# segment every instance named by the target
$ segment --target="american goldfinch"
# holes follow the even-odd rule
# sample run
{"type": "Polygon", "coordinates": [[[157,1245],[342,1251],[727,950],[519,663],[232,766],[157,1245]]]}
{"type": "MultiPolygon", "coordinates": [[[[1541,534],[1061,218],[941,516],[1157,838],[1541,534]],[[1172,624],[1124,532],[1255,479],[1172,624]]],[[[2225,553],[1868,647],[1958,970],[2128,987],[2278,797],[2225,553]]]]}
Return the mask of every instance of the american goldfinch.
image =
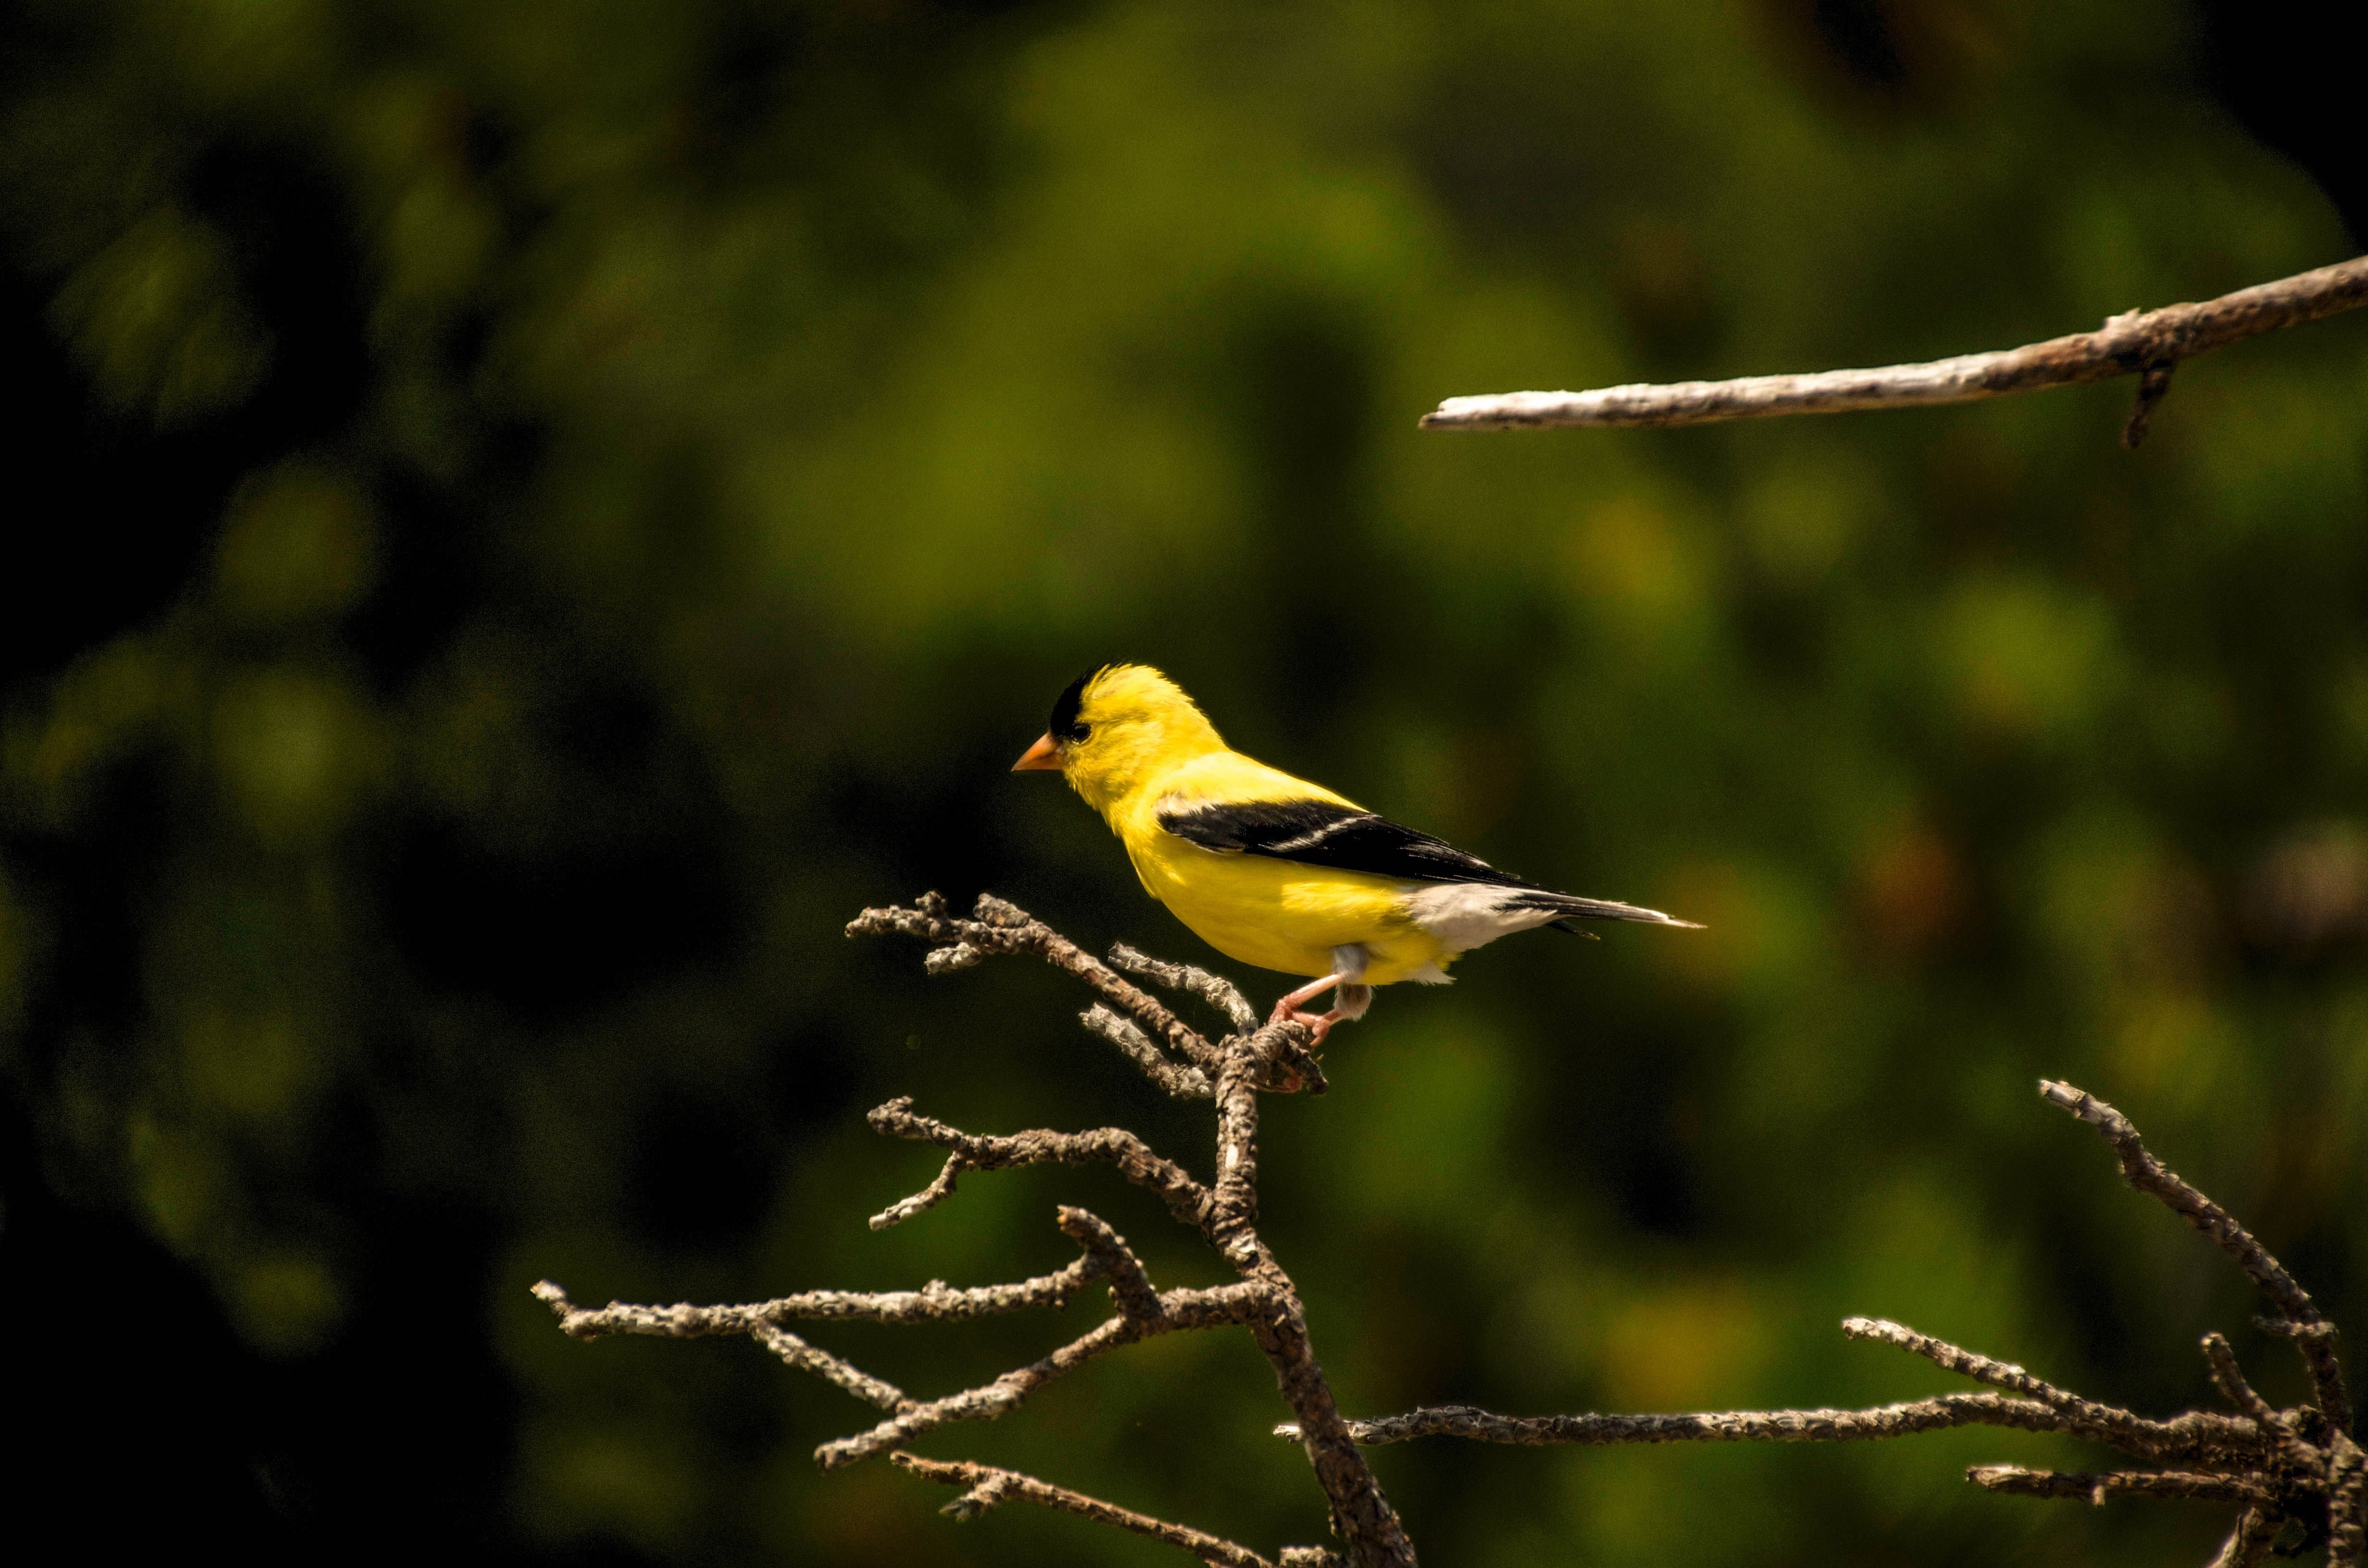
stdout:
{"type": "Polygon", "coordinates": [[[1279,1000],[1272,1019],[1307,1023],[1320,1042],[1334,1024],[1363,1016],[1375,986],[1404,981],[1443,984],[1457,957],[1509,933],[1584,917],[1700,928],[1654,909],[1556,892],[1510,876],[1438,839],[1367,812],[1339,794],[1232,751],[1188,695],[1156,669],[1123,664],[1088,671],[1054,702],[1048,732],[1016,762],[1013,771],[1057,770],[1120,837],[1145,890],[1217,950],[1246,963],[1313,979],[1279,1000]],[[1336,991],[1330,1011],[1315,1015],[1305,1006],[1327,990],[1336,991]]]}

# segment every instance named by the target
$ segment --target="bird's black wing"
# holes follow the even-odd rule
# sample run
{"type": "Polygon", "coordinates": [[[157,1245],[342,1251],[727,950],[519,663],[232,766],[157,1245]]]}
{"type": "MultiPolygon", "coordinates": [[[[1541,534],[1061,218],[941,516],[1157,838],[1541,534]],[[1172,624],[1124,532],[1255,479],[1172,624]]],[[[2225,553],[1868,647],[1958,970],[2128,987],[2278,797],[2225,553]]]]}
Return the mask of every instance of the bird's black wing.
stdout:
{"type": "Polygon", "coordinates": [[[1536,885],[1507,874],[1441,840],[1359,808],[1315,800],[1277,801],[1180,803],[1160,808],[1156,820],[1165,830],[1205,848],[1223,853],[1247,853],[1316,866],[1403,879],[1534,889],[1536,885]]]}

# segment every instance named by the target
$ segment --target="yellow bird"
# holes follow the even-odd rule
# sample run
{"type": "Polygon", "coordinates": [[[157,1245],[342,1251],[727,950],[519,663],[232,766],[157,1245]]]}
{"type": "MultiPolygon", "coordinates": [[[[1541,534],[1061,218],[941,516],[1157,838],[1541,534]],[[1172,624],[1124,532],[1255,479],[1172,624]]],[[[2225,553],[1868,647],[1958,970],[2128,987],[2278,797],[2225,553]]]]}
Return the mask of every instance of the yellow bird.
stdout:
{"type": "Polygon", "coordinates": [[[1362,1017],[1375,986],[1404,981],[1443,984],[1460,955],[1512,932],[1588,917],[1700,928],[1653,909],[1556,892],[1508,875],[1440,840],[1365,811],[1343,796],[1231,750],[1188,695],[1156,669],[1120,664],[1091,670],[1060,694],[1047,733],[1015,763],[1013,771],[1058,770],[1121,839],[1145,890],[1217,950],[1246,963],[1314,979],[1280,999],[1272,1016],[1311,1025],[1319,1042],[1336,1023],[1362,1017]],[[1315,1015],[1304,1005],[1337,987],[1330,1011],[1315,1015]]]}

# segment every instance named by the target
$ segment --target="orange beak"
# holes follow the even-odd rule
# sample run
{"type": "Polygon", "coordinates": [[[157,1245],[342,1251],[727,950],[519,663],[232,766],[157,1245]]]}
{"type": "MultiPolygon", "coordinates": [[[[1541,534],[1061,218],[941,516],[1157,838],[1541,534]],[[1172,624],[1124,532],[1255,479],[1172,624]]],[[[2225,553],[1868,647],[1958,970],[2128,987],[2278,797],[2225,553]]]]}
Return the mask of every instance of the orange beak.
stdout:
{"type": "Polygon", "coordinates": [[[1054,737],[1048,732],[1029,748],[1013,766],[1012,771],[1058,771],[1061,766],[1054,737]]]}

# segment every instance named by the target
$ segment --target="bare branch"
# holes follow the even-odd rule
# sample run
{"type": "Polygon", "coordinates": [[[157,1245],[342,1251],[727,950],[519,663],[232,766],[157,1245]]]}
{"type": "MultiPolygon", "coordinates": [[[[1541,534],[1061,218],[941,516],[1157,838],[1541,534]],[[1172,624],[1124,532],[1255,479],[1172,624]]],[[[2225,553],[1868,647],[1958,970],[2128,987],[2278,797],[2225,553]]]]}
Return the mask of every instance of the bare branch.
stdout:
{"type": "Polygon", "coordinates": [[[2326,1321],[2297,1323],[2282,1319],[2256,1318],[2256,1324],[2266,1332],[2290,1339],[2313,1383],[2315,1404],[2337,1432],[2350,1433],[2354,1416],[2337,1347],[2339,1335],[2336,1324],[2326,1321]]]}
{"type": "MultiPolygon", "coordinates": [[[[1833,1442],[1887,1439],[1927,1431],[1973,1426],[2004,1426],[2036,1431],[2066,1431],[2066,1419],[2045,1403],[1989,1393],[1952,1394],[1863,1409],[1810,1409],[1694,1413],[1591,1414],[1534,1417],[1506,1416],[1470,1406],[1427,1407],[1399,1415],[1349,1423],[1349,1434],[1361,1446],[1376,1446],[1436,1436],[1520,1446],[1656,1444],[1673,1442],[1833,1442]]],[[[1295,1423],[1276,1427],[1279,1436],[1299,1437],[1295,1423]]]]}
{"type": "Polygon", "coordinates": [[[1426,429],[1493,429],[1553,426],[1665,426],[1748,418],[1952,403],[2141,373],[2149,379],[2123,440],[2135,447],[2175,364],[2219,347],[2368,305],[2368,256],[2241,290],[2214,300],[2113,316],[2100,329],[2005,350],[1884,367],[1665,384],[1633,383],[1583,392],[1530,392],[1449,398],[1419,422],[1426,429]]]}
{"type": "Polygon", "coordinates": [[[1850,1337],[1889,1344],[1920,1356],[1951,1371],[2037,1401],[2057,1411],[2064,1417],[2061,1429],[2105,1441],[2131,1452],[2148,1454],[2192,1454],[2207,1448],[2256,1448],[2261,1435],[2252,1423],[2208,1413],[2190,1412],[2169,1423],[2148,1420],[2125,1410],[2073,1394],[2034,1376],[2018,1365],[2000,1362],[1886,1320],[1855,1317],[1844,1320],[1843,1332],[1850,1337]]]}
{"type": "Polygon", "coordinates": [[[1304,1025],[1292,1020],[1265,1025],[1246,1038],[1246,1044],[1257,1067],[1252,1079],[1258,1088],[1277,1092],[1304,1092],[1321,1096],[1328,1087],[1318,1059],[1311,1050],[1312,1032],[1304,1025]]]}
{"type": "Polygon", "coordinates": [[[2039,1088],[2043,1098],[2097,1129],[2119,1156],[2125,1178],[2135,1187],[2159,1199],[2235,1259],[2286,1319],[2298,1323],[2317,1323],[2321,1315],[2307,1293],[2246,1229],[2221,1208],[2170,1170],[2147,1150],[2133,1124],[2119,1110],[2069,1084],[2043,1079],[2039,1088]]]}
{"type": "Polygon", "coordinates": [[[1235,985],[1222,977],[1191,965],[1156,959],[1122,942],[1112,946],[1109,960],[1119,968],[1144,977],[1170,989],[1186,991],[1202,1000],[1226,1017],[1235,1032],[1254,1031],[1259,1021],[1256,1011],[1235,985]]]}
{"type": "Polygon", "coordinates": [[[2125,1174],[2213,1238],[2259,1282],[2283,1314],[2267,1326],[2294,1339],[2312,1376],[2319,1405],[2275,1411],[2246,1382],[2225,1337],[2203,1343],[2214,1382],[2242,1415],[2190,1411],[2158,1421],[2071,1393],[2025,1371],[1882,1319],[1848,1319],[1845,1333],[1894,1345],[2004,1392],[1949,1394],[1870,1408],[1515,1417],[1454,1405],[1351,1425],[1342,1417],[1309,1338],[1305,1309],[1292,1282],[1258,1233],[1260,1092],[1324,1085],[1305,1027],[1256,1023],[1241,996],[1215,977],[1118,948],[1114,961],[1216,1005],[1238,1028],[1214,1045],[1019,909],[983,895],[973,921],[950,919],[942,897],[928,894],[915,910],[869,910],[849,931],[890,930],[929,938],[932,971],[960,970],[997,952],[1030,952],[1087,979],[1103,999],[1084,1018],[1171,1092],[1213,1101],[1217,1175],[1206,1186],[1122,1128],[978,1136],[920,1115],[902,1097],[870,1114],[874,1130],[942,1149],[946,1163],[930,1185],[875,1216],[875,1228],[899,1221],[951,1198],[962,1172],[1046,1163],[1111,1165],[1219,1248],[1240,1278],[1220,1289],[1157,1291],[1126,1240],[1087,1210],[1064,1206],[1056,1218],[1082,1256],[1054,1275],[959,1290],[935,1280],[917,1292],[812,1291],[740,1306],[575,1306],[549,1280],[534,1288],[571,1335],[749,1334],[781,1358],[889,1413],[871,1429],[820,1445],[815,1460],[831,1470],[883,1453],[928,1478],[965,1489],[946,1511],[969,1519],[1015,1496],[1139,1531],[1222,1563],[1267,1563],[1248,1549],[990,1466],[915,1459],[897,1450],[940,1426],[1004,1415],[1046,1382],[1136,1340],[1178,1330],[1245,1325],[1268,1358],[1293,1420],[1276,1429],[1307,1452],[1344,1550],[1292,1546],[1279,1554],[1280,1568],[1412,1568],[1415,1551],[1360,1447],[1437,1435],[1513,1445],[1876,1440],[1952,1426],[1987,1426],[2075,1434],[2180,1468],[2079,1474],[1984,1465],[1969,1477],[1990,1490],[2099,1501],[2115,1494],[2195,1498],[2246,1506],[2214,1568],[2254,1568],[2283,1524],[2298,1518],[2315,1541],[2322,1528],[2337,1568],[2360,1568],[2368,1504],[2368,1459],[2353,1442],[2332,1324],[2239,1224],[2154,1159],[2119,1112],[2065,1085],[2044,1085],[2049,1099],[2100,1129],[2121,1155],[2125,1174]],[[1118,1313],[1037,1360],[979,1386],[925,1403],[787,1331],[785,1320],[951,1321],[1065,1302],[1096,1278],[1107,1280],[1118,1313]]]}
{"type": "Polygon", "coordinates": [[[1198,1068],[1168,1059],[1137,1025],[1099,1002],[1080,1015],[1080,1021],[1087,1029],[1111,1042],[1157,1086],[1173,1097],[1206,1099],[1212,1095],[1208,1077],[1198,1068]]]}
{"type": "Polygon", "coordinates": [[[2292,1339],[2313,1381],[2316,1403],[2339,1431],[2349,1432],[2354,1418],[2337,1352],[2335,1325],[2326,1321],[2306,1291],[2234,1217],[2169,1168],[2146,1148],[2134,1125],[2119,1110],[2067,1083],[2042,1080],[2041,1096],[2098,1130],[2116,1153],[2128,1183],[2169,1206],[2235,1260],[2275,1306],[2283,1322],[2263,1325],[2292,1339]]]}
{"type": "Polygon", "coordinates": [[[872,1222],[876,1230],[934,1204],[952,1190],[954,1174],[961,1169],[990,1170],[1036,1164],[1111,1164],[1129,1180],[1159,1195],[1178,1221],[1206,1233],[1212,1194],[1181,1167],[1156,1154],[1135,1134],[1114,1127],[1071,1134],[1038,1130],[1003,1136],[973,1135],[912,1111],[910,1096],[899,1096],[869,1113],[870,1125],[883,1134],[933,1144],[950,1151],[948,1168],[928,1189],[887,1210],[872,1222]]]}
{"type": "MultiPolygon", "coordinates": [[[[1181,1021],[1171,1010],[1052,928],[1011,904],[990,894],[980,894],[971,921],[949,916],[944,899],[934,892],[923,895],[915,910],[894,907],[866,909],[845,928],[848,936],[897,934],[919,937],[944,949],[967,948],[979,957],[1017,953],[1032,954],[1084,981],[1103,1001],[1136,1020],[1168,1047],[1206,1071],[1214,1067],[1216,1046],[1181,1021]]],[[[950,955],[939,960],[936,972],[969,967],[978,957],[950,955]]]]}
{"type": "Polygon", "coordinates": [[[1269,1304],[1266,1291],[1255,1285],[1236,1284],[1207,1290],[1176,1290],[1158,1298],[1155,1314],[1116,1316],[1030,1365],[1004,1374],[991,1383],[903,1409],[868,1431],[822,1444],[815,1451],[816,1462],[825,1470],[835,1470],[904,1446],[915,1437],[955,1421],[995,1419],[1018,1407],[1035,1390],[1103,1354],[1151,1335],[1183,1329],[1207,1328],[1252,1320],[1269,1304]]]}
{"type": "Polygon", "coordinates": [[[2227,1338],[2215,1330],[2204,1335],[2201,1344],[2215,1387],[2228,1402],[2268,1431],[2283,1430],[2277,1414],[2245,1379],[2227,1338]]]}
{"type": "Polygon", "coordinates": [[[552,1310],[564,1333],[586,1340],[614,1335],[690,1337],[752,1333],[763,1326],[789,1320],[857,1320],[893,1323],[949,1322],[1043,1307],[1062,1307],[1102,1269],[1102,1262],[1087,1255],[1055,1273],[1013,1283],[956,1290],[934,1280],[919,1291],[864,1292],[814,1290],[748,1304],[702,1306],[682,1303],[664,1306],[615,1302],[598,1310],[575,1307],[561,1286],[544,1279],[532,1291],[552,1310]]]}
{"type": "Polygon", "coordinates": [[[1217,1176],[1210,1208],[1209,1233],[1212,1242],[1239,1266],[1250,1266],[1265,1256],[1253,1230],[1257,1218],[1257,1141],[1258,1119],[1257,1077],[1258,1065],[1247,1043],[1237,1042],[1225,1057],[1218,1075],[1214,1096],[1218,1113],[1217,1176]]]}
{"type": "Polygon", "coordinates": [[[2247,1508],[2242,1512],[2218,1553],[2207,1568],[2257,1568],[2269,1554],[2276,1538],[2282,1520],[2269,1510],[2257,1505],[2247,1508]]]}
{"type": "Polygon", "coordinates": [[[2255,1482],[2240,1477],[2178,1471],[2065,1472],[2031,1470],[2014,1465],[1996,1464],[1971,1467],[1966,1479],[1990,1491],[2036,1497],[2083,1501],[2100,1506],[2112,1494],[2256,1503],[2266,1500],[2266,1490],[2255,1482]]]}
{"type": "MultiPolygon", "coordinates": [[[[1014,1472],[997,1471],[990,1474],[954,1501],[941,1507],[940,1512],[961,1522],[967,1522],[979,1517],[1001,1502],[1009,1490],[1014,1472]]],[[[909,1457],[900,1453],[890,1456],[893,1463],[909,1457]]]]}
{"type": "Polygon", "coordinates": [[[903,1411],[917,1403],[894,1385],[865,1372],[774,1324],[763,1324],[750,1330],[751,1335],[792,1368],[812,1372],[856,1398],[891,1411],[903,1411]]]}
{"type": "Polygon", "coordinates": [[[902,1452],[891,1455],[894,1463],[927,1480],[967,1489],[963,1497],[944,1510],[959,1518],[968,1519],[1008,1497],[1078,1516],[1174,1545],[1208,1562],[1229,1568],[1276,1568],[1272,1562],[1253,1551],[1213,1535],[1153,1517],[1019,1472],[970,1461],[943,1461],[902,1452]]]}
{"type": "Polygon", "coordinates": [[[2368,1557],[2368,1454],[2340,1431],[2336,1437],[2328,1473],[2328,1568],[2359,1568],[2368,1557]]]}
{"type": "Polygon", "coordinates": [[[1063,1206],[1057,1211],[1059,1228],[1081,1247],[1087,1256],[1096,1260],[1124,1315],[1131,1318],[1157,1319],[1164,1312],[1159,1297],[1152,1286],[1144,1267],[1121,1236],[1105,1222],[1084,1209],[1063,1206]]]}
{"type": "Polygon", "coordinates": [[[1208,1234],[1247,1280],[1260,1281],[1269,1289],[1269,1310],[1250,1320],[1251,1331],[1275,1369],[1280,1391],[1296,1416],[1300,1440],[1334,1509],[1334,1530],[1347,1543],[1352,1562],[1369,1564],[1414,1564],[1416,1551],[1349,1430],[1315,1355],[1297,1291],[1257,1233],[1257,1142],[1259,1110],[1256,1084],[1263,1066],[1255,1036],[1231,1040],[1217,1079],[1219,1172],[1208,1234]]]}
{"type": "Polygon", "coordinates": [[[961,1153],[950,1154],[939,1175],[924,1188],[894,1202],[868,1219],[868,1227],[873,1231],[884,1230],[929,1209],[951,1197],[956,1189],[960,1174],[967,1165],[961,1153]]]}

